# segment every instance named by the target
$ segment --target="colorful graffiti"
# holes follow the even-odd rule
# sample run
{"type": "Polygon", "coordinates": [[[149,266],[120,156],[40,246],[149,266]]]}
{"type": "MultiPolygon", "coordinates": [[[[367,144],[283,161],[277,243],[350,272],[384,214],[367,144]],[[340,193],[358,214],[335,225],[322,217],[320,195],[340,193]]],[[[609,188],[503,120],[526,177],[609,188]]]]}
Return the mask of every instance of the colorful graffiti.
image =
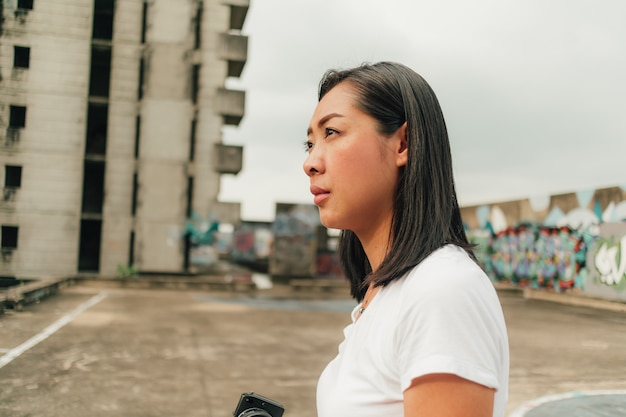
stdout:
{"type": "Polygon", "coordinates": [[[293,277],[304,276],[315,276],[316,272],[317,231],[320,226],[319,216],[317,207],[313,205],[276,203],[276,215],[272,230],[274,237],[273,246],[269,263],[269,273],[273,276],[289,276],[293,277]]]}
{"type": "Polygon", "coordinates": [[[234,232],[233,241],[233,247],[231,251],[231,258],[236,262],[253,262],[256,260],[255,245],[255,235],[254,230],[238,230],[234,232]]]}
{"type": "Polygon", "coordinates": [[[242,222],[240,226],[235,229],[233,236],[233,243],[230,254],[230,258],[236,263],[245,264],[252,267],[257,270],[266,271],[270,253],[273,242],[272,225],[268,222],[242,222]]]}
{"type": "Polygon", "coordinates": [[[584,290],[586,294],[596,297],[614,299],[626,302],[626,222],[618,223],[604,223],[600,225],[599,230],[598,237],[590,248],[588,253],[587,262],[593,266],[589,268],[590,276],[588,283],[584,290]]]}
{"type": "Polygon", "coordinates": [[[194,212],[185,222],[185,229],[183,237],[186,246],[189,253],[189,266],[200,267],[206,267],[215,263],[218,257],[217,250],[214,246],[215,240],[215,234],[219,227],[219,223],[212,215],[204,219],[194,212]]]}
{"type": "Polygon", "coordinates": [[[604,295],[623,297],[619,293],[626,289],[626,241],[619,240],[626,232],[611,235],[611,240],[594,252],[594,257],[588,256],[592,245],[595,249],[602,240],[600,231],[608,225],[626,225],[626,186],[622,186],[504,202],[461,208],[462,214],[470,239],[478,245],[477,252],[479,260],[494,281],[509,282],[516,285],[540,288],[549,288],[559,291],[575,288],[586,292],[590,284],[601,284],[609,289],[601,289],[604,295]]]}
{"type": "Polygon", "coordinates": [[[598,249],[594,257],[594,266],[599,274],[599,278],[601,282],[607,285],[612,285],[626,287],[626,235],[624,235],[619,242],[615,242],[611,239],[600,238],[598,242],[598,249]]]}
{"type": "Polygon", "coordinates": [[[338,255],[335,251],[318,251],[317,255],[316,264],[316,275],[328,278],[343,277],[343,271],[341,267],[338,255]]]}
{"type": "Polygon", "coordinates": [[[518,225],[489,236],[486,242],[478,245],[479,257],[487,273],[494,281],[507,282],[522,286],[552,288],[560,291],[571,288],[584,286],[588,276],[586,266],[586,257],[587,247],[594,238],[591,234],[570,229],[569,227],[554,228],[537,225],[518,225]]]}
{"type": "Polygon", "coordinates": [[[194,246],[212,245],[214,241],[214,233],[219,229],[219,221],[211,218],[203,219],[197,213],[192,213],[190,218],[185,221],[185,234],[189,237],[190,243],[194,246]]]}

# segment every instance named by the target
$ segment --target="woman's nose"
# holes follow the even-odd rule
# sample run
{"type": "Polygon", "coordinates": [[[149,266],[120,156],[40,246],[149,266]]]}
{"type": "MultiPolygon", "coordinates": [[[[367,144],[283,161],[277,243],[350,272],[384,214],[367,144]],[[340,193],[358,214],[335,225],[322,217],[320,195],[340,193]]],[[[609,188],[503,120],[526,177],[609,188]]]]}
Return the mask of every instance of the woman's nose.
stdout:
{"type": "Polygon", "coordinates": [[[323,166],[322,161],[317,152],[311,150],[308,155],[303,164],[303,168],[306,175],[311,176],[317,173],[321,173],[323,170],[323,166]]]}

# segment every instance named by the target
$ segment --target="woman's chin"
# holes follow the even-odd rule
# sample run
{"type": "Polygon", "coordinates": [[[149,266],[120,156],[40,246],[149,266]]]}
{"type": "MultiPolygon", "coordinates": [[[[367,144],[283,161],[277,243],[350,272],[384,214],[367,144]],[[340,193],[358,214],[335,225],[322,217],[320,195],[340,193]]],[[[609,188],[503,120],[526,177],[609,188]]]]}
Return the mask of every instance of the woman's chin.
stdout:
{"type": "Polygon", "coordinates": [[[332,216],[331,215],[320,212],[320,220],[323,226],[330,229],[344,229],[341,226],[343,222],[337,221],[339,220],[332,216]]]}

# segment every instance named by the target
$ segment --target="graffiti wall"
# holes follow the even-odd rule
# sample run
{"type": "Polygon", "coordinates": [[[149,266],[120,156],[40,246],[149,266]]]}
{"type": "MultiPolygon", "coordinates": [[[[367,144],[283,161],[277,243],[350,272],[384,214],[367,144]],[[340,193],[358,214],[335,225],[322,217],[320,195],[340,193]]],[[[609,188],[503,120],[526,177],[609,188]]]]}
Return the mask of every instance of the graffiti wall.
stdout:
{"type": "Polygon", "coordinates": [[[321,226],[318,229],[318,234],[316,268],[316,275],[320,277],[329,278],[336,278],[343,279],[344,277],[343,271],[340,264],[339,257],[337,252],[340,234],[340,230],[330,230],[321,226]]]}
{"type": "Polygon", "coordinates": [[[621,240],[626,234],[620,227],[626,223],[626,186],[608,188],[467,207],[460,209],[470,238],[477,246],[477,254],[486,271],[494,281],[509,282],[516,285],[552,289],[559,291],[573,288],[586,293],[611,298],[624,298],[626,284],[616,278],[622,266],[626,268],[626,256],[621,257],[621,240]],[[590,257],[592,247],[597,252],[600,256],[590,257]],[[608,239],[606,246],[598,246],[604,239],[608,239]]]}
{"type": "Polygon", "coordinates": [[[276,208],[276,215],[273,225],[272,231],[274,238],[269,265],[269,273],[274,276],[287,276],[291,277],[312,276],[316,275],[317,231],[320,224],[319,216],[317,207],[313,205],[277,203],[276,208]]]}
{"type": "Polygon", "coordinates": [[[204,219],[196,213],[192,213],[191,217],[186,220],[184,238],[186,247],[189,252],[189,266],[203,268],[214,264],[218,258],[218,253],[214,245],[215,239],[215,234],[218,230],[219,224],[218,220],[212,216],[208,216],[204,219]]]}
{"type": "Polygon", "coordinates": [[[558,290],[584,287],[587,278],[586,259],[587,248],[593,237],[589,232],[576,230],[565,226],[558,228],[532,224],[524,224],[515,227],[511,227],[494,234],[490,234],[485,238],[476,238],[470,231],[470,239],[479,245],[477,249],[477,254],[486,271],[494,281],[504,281],[523,286],[552,288],[558,290]]]}
{"type": "Polygon", "coordinates": [[[252,266],[254,269],[266,271],[269,260],[271,246],[273,241],[272,226],[271,222],[249,222],[243,221],[235,230],[233,236],[233,242],[230,254],[230,259],[236,263],[252,266]]]}
{"type": "Polygon", "coordinates": [[[589,278],[586,284],[585,293],[594,296],[605,298],[614,298],[622,301],[626,301],[626,222],[620,223],[606,223],[599,226],[599,234],[593,245],[590,249],[587,258],[587,263],[593,267],[589,267],[589,278]]]}

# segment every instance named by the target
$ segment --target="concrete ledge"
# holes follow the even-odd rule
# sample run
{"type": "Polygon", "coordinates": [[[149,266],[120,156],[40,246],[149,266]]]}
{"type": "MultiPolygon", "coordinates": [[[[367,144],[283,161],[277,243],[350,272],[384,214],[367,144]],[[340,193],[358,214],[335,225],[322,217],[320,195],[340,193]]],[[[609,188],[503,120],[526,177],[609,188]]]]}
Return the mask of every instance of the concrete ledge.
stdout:
{"type": "Polygon", "coordinates": [[[493,284],[497,292],[508,293],[510,293],[518,295],[523,295],[523,290],[525,289],[515,286],[514,286],[507,284],[501,284],[497,282],[493,284]]]}
{"type": "Polygon", "coordinates": [[[257,289],[256,283],[250,281],[226,280],[215,280],[165,279],[152,278],[154,279],[147,279],[148,287],[153,288],[186,289],[220,290],[235,291],[253,291],[257,289]]]}
{"type": "Polygon", "coordinates": [[[345,289],[349,290],[349,284],[346,280],[342,279],[325,279],[319,278],[317,279],[293,279],[289,281],[289,284],[294,291],[298,291],[302,289],[315,289],[323,291],[331,291],[335,289],[345,289]]]}
{"type": "Polygon", "coordinates": [[[196,277],[174,276],[162,276],[119,278],[113,278],[93,277],[83,276],[79,278],[82,283],[87,284],[103,285],[127,288],[140,288],[144,289],[151,288],[155,289],[159,288],[166,289],[191,290],[203,290],[244,291],[250,292],[258,290],[255,282],[251,280],[250,275],[227,275],[225,276],[200,276],[196,277]]]}
{"type": "Polygon", "coordinates": [[[7,289],[0,310],[2,311],[6,308],[22,311],[24,305],[34,303],[44,298],[57,293],[61,284],[68,284],[74,281],[72,277],[55,277],[53,278],[44,278],[21,285],[7,289]]]}
{"type": "Polygon", "coordinates": [[[528,288],[523,288],[523,295],[525,299],[535,299],[572,305],[581,306],[618,312],[626,312],[626,303],[590,297],[579,294],[549,292],[544,290],[540,290],[528,288]]]}

